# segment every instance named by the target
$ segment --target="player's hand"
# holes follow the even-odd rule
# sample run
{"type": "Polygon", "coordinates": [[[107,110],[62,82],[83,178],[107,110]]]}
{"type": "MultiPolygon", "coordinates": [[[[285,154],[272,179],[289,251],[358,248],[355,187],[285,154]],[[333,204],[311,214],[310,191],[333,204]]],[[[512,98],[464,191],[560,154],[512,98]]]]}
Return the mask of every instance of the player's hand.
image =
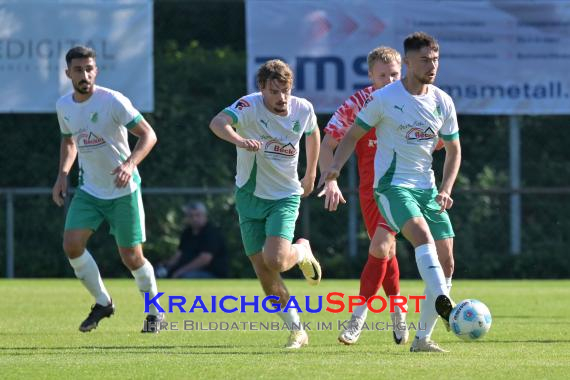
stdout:
{"type": "Polygon", "coordinates": [[[111,172],[112,175],[116,175],[115,180],[115,185],[119,188],[123,188],[127,186],[132,176],[133,171],[134,171],[136,166],[129,160],[127,160],[120,165],[111,172]]]}
{"type": "Polygon", "coordinates": [[[312,192],[314,189],[315,176],[307,176],[307,175],[301,179],[301,185],[303,189],[303,193],[301,197],[303,198],[309,196],[312,192]]]}
{"type": "Polygon", "coordinates": [[[436,197],[436,201],[440,206],[441,208],[438,213],[442,213],[444,210],[449,209],[453,206],[453,200],[450,195],[446,192],[444,191],[440,191],[438,195],[436,197]]]}
{"type": "Polygon", "coordinates": [[[262,143],[260,141],[253,139],[244,139],[237,144],[235,145],[240,148],[248,150],[246,151],[251,151],[253,152],[258,151],[261,147],[262,143]]]}
{"type": "Polygon", "coordinates": [[[339,177],[340,173],[340,170],[333,167],[326,171],[321,173],[321,175],[317,188],[320,188],[326,181],[330,181],[335,180],[339,177]]]}
{"type": "Polygon", "coordinates": [[[324,194],[325,198],[324,208],[330,211],[336,211],[339,203],[345,204],[346,202],[338,186],[336,179],[326,181],[323,189],[318,195],[318,197],[322,197],[324,194]]]}
{"type": "Polygon", "coordinates": [[[60,207],[64,205],[65,199],[67,195],[67,187],[68,183],[67,176],[62,175],[58,175],[57,179],[53,187],[52,192],[52,198],[55,203],[60,207]]]}

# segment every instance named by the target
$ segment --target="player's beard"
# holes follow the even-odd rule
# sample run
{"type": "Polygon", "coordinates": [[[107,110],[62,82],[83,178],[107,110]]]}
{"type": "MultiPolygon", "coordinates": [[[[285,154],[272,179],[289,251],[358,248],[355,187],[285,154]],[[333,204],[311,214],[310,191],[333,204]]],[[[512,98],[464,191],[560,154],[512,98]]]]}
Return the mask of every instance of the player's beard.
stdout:
{"type": "Polygon", "coordinates": [[[286,102],[282,104],[276,103],[273,108],[274,112],[278,114],[287,114],[288,105],[286,102]]]}
{"type": "Polygon", "coordinates": [[[88,82],[84,80],[82,80],[73,86],[75,91],[81,94],[86,94],[90,93],[93,87],[93,84],[88,82]],[[85,86],[82,85],[87,84],[87,86],[83,87],[85,86]]]}
{"type": "Polygon", "coordinates": [[[422,84],[426,85],[428,84],[432,84],[434,83],[436,78],[436,74],[435,74],[431,77],[430,78],[429,74],[426,74],[422,76],[416,75],[416,80],[422,84]]]}

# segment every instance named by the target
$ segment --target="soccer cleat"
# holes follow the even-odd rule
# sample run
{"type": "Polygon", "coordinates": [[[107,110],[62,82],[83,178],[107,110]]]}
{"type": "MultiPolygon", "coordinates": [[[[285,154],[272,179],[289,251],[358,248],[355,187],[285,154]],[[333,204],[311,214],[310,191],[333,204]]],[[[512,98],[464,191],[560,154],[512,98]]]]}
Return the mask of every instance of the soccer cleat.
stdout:
{"type": "Polygon", "coordinates": [[[161,329],[161,325],[165,320],[165,314],[163,313],[158,314],[160,315],[147,315],[145,320],[143,323],[143,328],[140,333],[158,333],[161,329]]]}
{"type": "Polygon", "coordinates": [[[291,330],[289,338],[287,343],[285,346],[286,349],[299,349],[304,346],[308,346],[309,340],[308,335],[305,330],[291,330]]]}
{"type": "Polygon", "coordinates": [[[439,352],[444,353],[449,351],[442,348],[436,343],[430,340],[426,337],[420,339],[416,337],[413,342],[410,348],[410,352],[439,352]]]}
{"type": "Polygon", "coordinates": [[[91,311],[88,316],[81,324],[79,328],[80,332],[89,332],[97,327],[101,319],[109,317],[114,314],[115,307],[112,302],[109,305],[105,306],[96,303],[91,307],[91,311]]]}
{"type": "Polygon", "coordinates": [[[435,304],[435,308],[437,312],[442,319],[447,331],[451,331],[450,326],[449,319],[452,309],[456,306],[453,302],[447,295],[441,295],[436,298],[435,304]]]}
{"type": "Polygon", "coordinates": [[[365,320],[364,318],[352,315],[351,319],[348,324],[348,327],[338,336],[338,341],[346,345],[351,345],[356,343],[362,331],[362,328],[364,324],[365,320]]]}
{"type": "Polygon", "coordinates": [[[393,326],[394,324],[393,331],[393,338],[395,343],[399,345],[403,345],[407,343],[409,339],[409,332],[406,323],[406,314],[400,311],[396,311],[390,314],[393,326]]]}
{"type": "Polygon", "coordinates": [[[296,244],[304,245],[307,249],[307,253],[305,259],[301,261],[298,265],[309,284],[314,286],[319,284],[321,279],[321,267],[319,263],[314,256],[311,249],[309,241],[303,238],[301,238],[296,241],[296,244]]]}

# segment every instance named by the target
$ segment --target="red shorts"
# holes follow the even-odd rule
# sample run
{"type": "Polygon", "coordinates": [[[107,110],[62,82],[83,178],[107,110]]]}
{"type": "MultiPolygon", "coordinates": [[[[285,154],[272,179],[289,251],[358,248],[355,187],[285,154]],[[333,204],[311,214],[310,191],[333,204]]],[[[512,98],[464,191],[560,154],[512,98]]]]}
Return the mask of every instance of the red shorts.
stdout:
{"type": "Polygon", "coordinates": [[[390,233],[395,236],[397,233],[392,230],[388,225],[383,217],[380,213],[372,192],[364,194],[361,191],[359,195],[361,210],[368,234],[371,240],[374,235],[375,231],[378,226],[386,230],[390,233]]]}

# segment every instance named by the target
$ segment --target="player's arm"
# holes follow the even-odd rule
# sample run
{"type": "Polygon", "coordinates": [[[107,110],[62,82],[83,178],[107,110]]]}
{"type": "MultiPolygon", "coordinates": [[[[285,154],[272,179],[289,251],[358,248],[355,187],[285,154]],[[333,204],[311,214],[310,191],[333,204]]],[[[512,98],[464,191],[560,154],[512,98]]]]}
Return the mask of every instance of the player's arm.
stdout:
{"type": "Polygon", "coordinates": [[[157,141],[156,135],[153,129],[147,121],[143,117],[133,126],[127,130],[138,138],[137,142],[131,154],[123,163],[113,170],[112,174],[116,175],[115,180],[115,185],[120,188],[127,186],[135,169],[143,160],[153,148],[157,141]]]}
{"type": "Polygon", "coordinates": [[[452,189],[458,174],[461,162],[461,148],[459,138],[457,138],[452,140],[444,142],[446,153],[444,164],[442,182],[436,200],[441,207],[440,213],[441,212],[452,207],[453,203],[451,196],[452,189]]]}
{"type": "Polygon", "coordinates": [[[323,174],[329,169],[332,164],[335,150],[339,143],[336,139],[331,136],[330,134],[326,133],[321,143],[319,158],[319,170],[321,174],[320,180],[317,186],[319,188],[324,184],[325,180],[323,174]]]}
{"type": "Polygon", "coordinates": [[[335,211],[339,203],[346,203],[346,202],[338,185],[336,179],[332,180],[325,180],[325,175],[332,164],[335,150],[339,143],[338,141],[329,134],[326,134],[321,145],[322,146],[319,158],[319,165],[321,176],[318,185],[318,189],[324,184],[325,188],[317,195],[320,197],[326,194],[324,207],[330,211],[335,211]]]}
{"type": "Polygon", "coordinates": [[[305,137],[306,159],[307,162],[305,174],[301,180],[301,184],[304,191],[302,197],[306,197],[313,191],[315,182],[320,149],[320,132],[318,127],[315,127],[311,133],[305,137]]]}
{"type": "Polygon", "coordinates": [[[60,157],[58,175],[52,190],[52,199],[58,206],[62,206],[64,203],[64,199],[66,195],[68,183],[67,177],[75,161],[77,154],[77,148],[71,135],[69,136],[62,136],[60,147],[60,157]]]}
{"type": "Polygon", "coordinates": [[[233,121],[230,116],[223,112],[221,112],[212,119],[209,126],[213,133],[220,138],[248,151],[258,151],[261,147],[261,142],[253,139],[246,139],[242,137],[236,132],[232,126],[233,121]]]}
{"type": "Polygon", "coordinates": [[[321,175],[325,178],[325,188],[319,194],[319,196],[325,195],[325,203],[324,207],[330,211],[336,210],[339,203],[346,203],[340,191],[336,182],[342,168],[354,150],[357,142],[366,134],[367,130],[355,123],[350,128],[338,146],[334,154],[332,163],[326,172],[321,175]]]}

